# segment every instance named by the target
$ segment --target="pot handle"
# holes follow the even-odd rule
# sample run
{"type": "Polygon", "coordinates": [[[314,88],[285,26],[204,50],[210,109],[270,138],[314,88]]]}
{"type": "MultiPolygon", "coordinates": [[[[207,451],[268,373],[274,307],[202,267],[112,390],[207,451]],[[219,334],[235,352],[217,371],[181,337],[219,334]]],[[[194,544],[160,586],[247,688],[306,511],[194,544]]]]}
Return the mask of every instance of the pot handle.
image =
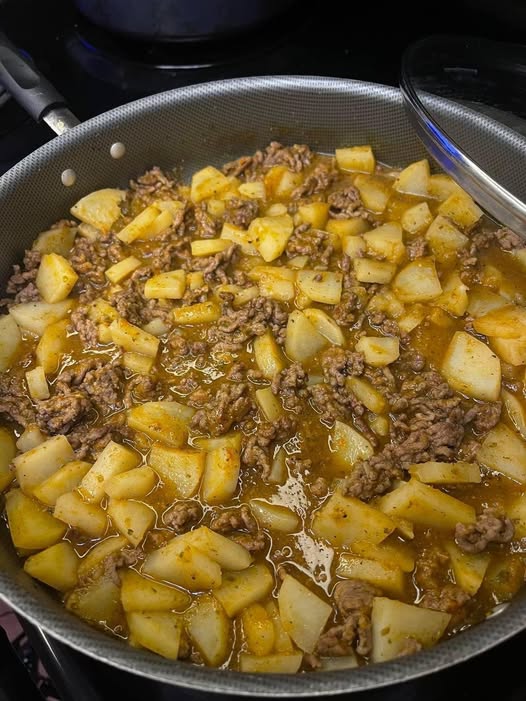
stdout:
{"type": "Polygon", "coordinates": [[[61,134],[80,123],[67,107],[65,100],[49,81],[20,54],[4,33],[0,31],[0,82],[21,106],[37,121],[45,121],[56,134],[61,134]]]}

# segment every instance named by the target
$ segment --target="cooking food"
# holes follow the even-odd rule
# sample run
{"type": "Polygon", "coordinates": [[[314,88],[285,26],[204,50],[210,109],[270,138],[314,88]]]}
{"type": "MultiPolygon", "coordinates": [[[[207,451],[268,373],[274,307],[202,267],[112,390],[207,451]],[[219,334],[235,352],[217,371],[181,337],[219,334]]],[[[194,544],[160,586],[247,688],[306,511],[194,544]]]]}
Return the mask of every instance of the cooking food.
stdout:
{"type": "Polygon", "coordinates": [[[471,198],[444,174],[431,175],[425,159],[398,170],[378,164],[368,145],[337,149],[333,157],[314,153],[307,146],[270,144],[265,150],[218,168],[208,166],[193,175],[190,186],[154,167],[125,190],[108,188],[86,195],[70,209],[74,220],[62,220],[39,236],[8,283],[7,313],[0,318],[0,482],[10,534],[27,573],[57,591],[68,609],[95,626],[166,657],[251,672],[291,672],[352,667],[416,652],[483,620],[521,588],[526,568],[520,538],[526,535],[526,412],[522,388],[526,361],[526,250],[516,233],[491,225],[471,198]]]}

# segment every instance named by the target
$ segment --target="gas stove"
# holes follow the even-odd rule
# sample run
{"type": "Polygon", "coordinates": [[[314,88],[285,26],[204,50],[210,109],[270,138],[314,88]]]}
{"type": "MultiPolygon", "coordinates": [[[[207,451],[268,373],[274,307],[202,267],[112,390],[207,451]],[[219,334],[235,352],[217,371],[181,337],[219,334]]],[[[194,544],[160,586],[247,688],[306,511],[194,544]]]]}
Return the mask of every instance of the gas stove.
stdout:
{"type": "MultiPolygon", "coordinates": [[[[499,19],[473,10],[468,0],[442,0],[430,19],[426,13],[400,9],[400,4],[357,3],[345,12],[336,4],[306,10],[307,3],[299,3],[272,23],[240,37],[222,42],[154,44],[137,43],[108,33],[84,20],[67,0],[45,3],[34,0],[0,0],[0,27],[41,70],[65,97],[71,109],[82,120],[146,95],[194,83],[240,76],[275,74],[329,75],[397,85],[401,54],[408,43],[428,33],[458,33],[519,42],[524,40],[519,29],[499,23],[499,19]]],[[[200,699],[204,694],[171,687],[125,673],[93,660],[48,637],[0,604],[0,701],[45,699],[63,701],[104,701],[114,698],[116,693],[130,701],[147,698],[152,701],[200,699]]],[[[494,698],[496,681],[501,701],[526,701],[526,679],[520,663],[526,644],[526,632],[495,649],[439,674],[372,692],[353,694],[352,701],[434,701],[494,698]]],[[[33,122],[0,87],[0,174],[53,136],[47,127],[33,122]]]]}

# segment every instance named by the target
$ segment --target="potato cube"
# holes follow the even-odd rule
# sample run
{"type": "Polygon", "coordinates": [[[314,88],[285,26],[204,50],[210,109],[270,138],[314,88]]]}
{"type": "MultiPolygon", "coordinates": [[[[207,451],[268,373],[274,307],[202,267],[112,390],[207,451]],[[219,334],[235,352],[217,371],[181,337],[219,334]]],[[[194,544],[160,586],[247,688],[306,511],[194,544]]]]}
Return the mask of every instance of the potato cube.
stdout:
{"type": "Polygon", "coordinates": [[[217,667],[224,663],[230,654],[232,647],[231,635],[232,637],[231,623],[221,605],[212,595],[205,595],[200,597],[185,615],[185,629],[191,641],[203,658],[207,665],[217,667]]]}
{"type": "Polygon", "coordinates": [[[87,195],[77,202],[71,209],[71,214],[81,221],[94,227],[104,233],[108,233],[115,222],[121,215],[120,205],[125,197],[125,191],[116,189],[102,189],[93,192],[87,195]]]}
{"type": "Polygon", "coordinates": [[[116,530],[128,539],[133,546],[137,547],[142,541],[149,530],[154,526],[157,515],[154,509],[144,503],[137,501],[111,498],[107,508],[107,512],[111,519],[112,523],[116,530]]]}
{"type": "Polygon", "coordinates": [[[461,190],[452,194],[440,205],[438,210],[439,214],[452,220],[456,225],[468,230],[472,228],[479,220],[482,216],[483,212],[466,192],[461,190]]]}
{"type": "Polygon", "coordinates": [[[357,352],[363,353],[366,363],[374,367],[384,367],[395,361],[399,356],[399,338],[395,337],[384,337],[362,336],[357,342],[355,347],[357,352]]]}
{"type": "Polygon", "coordinates": [[[301,184],[303,177],[301,173],[293,172],[283,165],[276,165],[268,170],[264,177],[264,181],[267,192],[271,198],[280,199],[288,198],[292,194],[293,190],[301,184]]]}
{"type": "Polygon", "coordinates": [[[264,606],[265,609],[274,626],[274,648],[276,652],[288,654],[294,652],[294,647],[290,637],[283,627],[278,607],[272,597],[264,606]]]}
{"type": "Polygon", "coordinates": [[[170,612],[127,612],[126,619],[130,635],[129,640],[132,645],[143,647],[171,660],[177,660],[179,653],[180,641],[183,628],[183,619],[181,614],[170,612]]]}
{"type": "Polygon", "coordinates": [[[205,464],[205,453],[191,450],[180,450],[154,444],[149,457],[149,464],[159,475],[163,483],[168,486],[177,498],[187,499],[195,495],[199,487],[205,464]]]}
{"type": "Polygon", "coordinates": [[[389,420],[388,416],[372,414],[367,417],[367,421],[371,429],[375,434],[379,436],[384,437],[388,436],[389,432],[389,420]]]}
{"type": "Polygon", "coordinates": [[[182,270],[176,270],[155,275],[145,282],[144,295],[147,299],[182,299],[186,288],[186,273],[182,270]]]}
{"type": "Polygon", "coordinates": [[[43,369],[46,374],[51,374],[56,372],[63,354],[66,353],[68,344],[68,332],[69,320],[65,319],[48,326],[44,331],[38,343],[36,350],[36,359],[38,363],[43,369]]]}
{"type": "Polygon", "coordinates": [[[354,184],[360,193],[360,197],[365,207],[372,212],[380,214],[385,211],[391,194],[391,189],[388,182],[384,179],[369,175],[364,175],[360,174],[355,177],[354,184]]]}
{"type": "Polygon", "coordinates": [[[73,460],[75,456],[74,452],[66,437],[61,434],[47,440],[34,448],[14,458],[13,463],[15,467],[18,483],[24,492],[31,493],[34,487],[41,483],[67,462],[73,460]]]}
{"type": "Polygon", "coordinates": [[[294,361],[302,362],[313,356],[324,347],[328,344],[327,339],[319,333],[311,322],[304,313],[299,310],[293,310],[289,316],[286,331],[285,350],[288,356],[294,361]]]}
{"type": "Polygon", "coordinates": [[[358,235],[350,235],[348,236],[344,236],[342,240],[342,250],[345,255],[349,256],[352,260],[359,259],[365,254],[366,246],[364,239],[358,235]]]}
{"type": "Polygon", "coordinates": [[[32,302],[17,304],[12,306],[9,311],[10,315],[14,318],[19,327],[28,331],[38,336],[42,336],[47,328],[66,317],[73,304],[72,300],[66,300],[55,303],[37,302],[32,302]]]}
{"type": "Polygon", "coordinates": [[[341,298],[343,277],[341,273],[318,271],[300,270],[297,275],[297,285],[301,291],[314,301],[326,304],[338,304],[341,298]]]}
{"type": "Polygon", "coordinates": [[[354,541],[368,541],[374,543],[381,543],[395,528],[395,522],[388,516],[372,506],[352,497],[346,497],[337,492],[332,495],[314,515],[312,529],[315,535],[328,541],[333,546],[352,545],[354,541]]]}
{"type": "Polygon", "coordinates": [[[254,236],[250,231],[247,231],[228,222],[224,222],[221,232],[220,237],[238,244],[245,255],[252,256],[259,256],[259,253],[253,242],[254,236]]]}
{"type": "Polygon", "coordinates": [[[327,222],[329,207],[328,203],[322,202],[313,202],[298,206],[298,213],[302,223],[306,223],[310,224],[312,228],[319,229],[324,229],[327,222]]]}
{"type": "Polygon", "coordinates": [[[526,537],[526,494],[521,494],[521,495],[512,500],[506,510],[508,516],[513,522],[515,530],[514,538],[519,539],[526,537]]]}
{"type": "Polygon", "coordinates": [[[152,491],[156,483],[156,474],[152,468],[148,466],[140,466],[127,471],[115,474],[104,481],[104,489],[107,495],[114,499],[139,499],[145,496],[152,491]]]}
{"type": "Polygon", "coordinates": [[[413,551],[410,546],[397,540],[393,542],[383,542],[379,544],[375,544],[367,541],[355,541],[352,545],[352,552],[357,555],[370,560],[375,560],[391,567],[399,568],[404,572],[408,573],[412,572],[415,566],[415,556],[413,551]]]}
{"type": "Polygon", "coordinates": [[[503,423],[500,423],[488,433],[477,453],[477,461],[484,466],[489,469],[502,474],[519,483],[526,484],[526,443],[521,437],[503,423]]]}
{"type": "Polygon", "coordinates": [[[384,413],[388,407],[386,399],[383,396],[369,381],[356,377],[352,377],[347,379],[346,383],[348,388],[365,407],[376,414],[384,413]]]}
{"type": "Polygon", "coordinates": [[[367,253],[381,257],[392,263],[398,264],[404,258],[405,252],[405,247],[403,243],[402,227],[396,222],[388,222],[362,235],[363,240],[365,241],[367,253]]]}
{"type": "Polygon", "coordinates": [[[214,450],[218,448],[231,447],[239,451],[241,448],[241,432],[237,431],[233,431],[220,437],[197,437],[193,438],[193,443],[195,447],[201,450],[208,451],[214,450]]]}
{"type": "Polygon", "coordinates": [[[79,580],[87,579],[95,579],[104,575],[104,565],[107,559],[119,552],[129,545],[129,541],[123,535],[111,535],[98,542],[92,547],[88,551],[81,559],[78,570],[79,580]]]}
{"type": "Polygon", "coordinates": [[[181,416],[176,406],[177,402],[162,401],[158,402],[146,402],[127,411],[127,424],[131,429],[147,434],[152,440],[163,442],[172,447],[179,448],[186,442],[187,436],[186,422],[181,416]]]}
{"type": "Polygon", "coordinates": [[[431,461],[411,466],[409,469],[411,475],[420,481],[429,484],[449,484],[480,483],[482,478],[478,464],[459,461],[454,463],[436,462],[431,461]]]}
{"type": "Polygon", "coordinates": [[[223,573],[223,580],[221,586],[213,591],[215,598],[221,603],[227,614],[231,618],[250,605],[263,599],[269,595],[274,585],[274,578],[266,565],[257,563],[248,568],[238,572],[232,571],[223,573]]]}
{"type": "Polygon", "coordinates": [[[443,216],[438,215],[429,226],[426,233],[426,239],[434,255],[439,262],[446,263],[454,261],[458,251],[466,247],[469,239],[463,234],[453,225],[451,221],[443,216]]]}
{"type": "Polygon", "coordinates": [[[501,367],[499,359],[484,343],[465,332],[458,331],[454,335],[448,347],[442,363],[441,372],[453,389],[480,400],[489,401],[496,401],[499,397],[501,386],[501,367]]]}
{"type": "Polygon", "coordinates": [[[316,308],[304,309],[304,314],[318,332],[329,341],[332,345],[345,345],[345,338],[340,328],[330,316],[320,309],[316,308]]]}
{"type": "Polygon", "coordinates": [[[68,261],[62,256],[55,253],[50,253],[43,255],[38,271],[36,279],[36,285],[44,301],[48,303],[55,303],[66,299],[77,281],[78,277],[68,261]]]}
{"type": "Polygon", "coordinates": [[[65,600],[66,608],[92,624],[107,630],[112,630],[122,624],[123,612],[120,604],[119,587],[109,579],[100,579],[85,586],[74,589],[65,600]]]}
{"type": "Polygon", "coordinates": [[[161,211],[157,206],[149,205],[141,212],[117,234],[117,238],[128,245],[138,239],[149,238],[153,233],[157,235],[157,229],[155,223],[161,211]]]}
{"type": "Polygon", "coordinates": [[[439,200],[441,202],[448,198],[452,194],[461,190],[460,186],[449,176],[444,174],[435,174],[430,176],[428,190],[429,197],[439,200]]]}
{"type": "Polygon", "coordinates": [[[207,239],[195,240],[191,242],[191,250],[192,256],[209,256],[214,255],[223,251],[230,247],[232,244],[227,239],[217,238],[207,239]]]}
{"type": "Polygon", "coordinates": [[[429,257],[424,257],[413,261],[405,266],[397,275],[393,282],[393,290],[398,298],[405,303],[430,301],[436,298],[442,293],[442,289],[435,266],[434,260],[429,257]]]}
{"type": "Polygon", "coordinates": [[[241,619],[244,639],[250,653],[259,656],[264,656],[271,653],[274,647],[275,637],[274,625],[266,610],[261,604],[255,603],[243,610],[241,614],[241,619]]]}
{"type": "Polygon", "coordinates": [[[156,357],[159,345],[159,339],[152,335],[146,332],[122,318],[113,321],[110,326],[111,338],[116,345],[120,346],[126,351],[136,352],[151,357],[156,357]]]}
{"type": "Polygon", "coordinates": [[[172,583],[190,591],[201,591],[219,587],[222,580],[221,569],[218,563],[213,560],[207,555],[191,545],[183,538],[175,537],[164,546],[148,554],[144,562],[142,570],[147,575],[172,583]]]}
{"type": "Polygon", "coordinates": [[[517,366],[526,365],[526,338],[515,339],[503,338],[490,338],[490,346],[501,359],[504,362],[517,367],[517,366]]]}
{"type": "Polygon", "coordinates": [[[255,219],[250,223],[248,231],[254,246],[266,262],[272,261],[279,257],[283,252],[289,239],[292,234],[294,226],[292,218],[287,214],[282,215],[261,217],[255,219]]]}
{"type": "Polygon", "coordinates": [[[443,292],[433,303],[454,316],[460,317],[464,315],[468,306],[468,287],[462,281],[458,273],[454,272],[448,275],[443,284],[443,292]]]}
{"type": "Polygon", "coordinates": [[[191,604],[191,598],[187,593],[173,587],[155,581],[149,578],[144,577],[132,569],[123,569],[120,573],[121,585],[121,600],[124,611],[161,611],[172,610],[183,611],[191,604]]]}
{"type": "Polygon", "coordinates": [[[279,612],[283,627],[299,648],[308,653],[312,653],[323,630],[332,612],[331,606],[289,574],[284,577],[278,595],[279,612]]]}
{"type": "Polygon", "coordinates": [[[152,370],[154,363],[154,358],[133,352],[125,352],[122,356],[122,366],[134,373],[144,375],[148,375],[152,370]]]}
{"type": "Polygon", "coordinates": [[[274,275],[267,275],[269,274],[263,276],[258,280],[259,292],[262,296],[278,300],[279,301],[291,301],[295,295],[295,290],[293,282],[282,279],[274,275]]]}
{"type": "Polygon", "coordinates": [[[71,250],[77,234],[77,226],[56,226],[49,230],[40,233],[32,245],[32,250],[36,250],[43,254],[54,253],[66,257],[71,250]]]}
{"type": "Polygon", "coordinates": [[[124,280],[142,265],[142,261],[133,256],[130,256],[109,267],[105,272],[107,279],[113,284],[117,284],[124,280]]]}
{"type": "Polygon", "coordinates": [[[220,196],[231,184],[227,177],[217,169],[211,166],[207,166],[193,174],[192,178],[190,196],[192,202],[197,203],[207,198],[220,196]]]}
{"type": "Polygon", "coordinates": [[[207,455],[205,462],[205,468],[202,481],[201,492],[203,500],[208,504],[221,504],[231,499],[237,490],[240,470],[240,453],[238,449],[232,446],[222,446],[211,450],[207,455]]]}
{"type": "Polygon", "coordinates": [[[267,387],[256,390],[255,394],[258,405],[266,420],[273,422],[277,420],[283,413],[283,409],[279,400],[273,393],[271,387],[267,387]]]}
{"type": "Polygon", "coordinates": [[[260,371],[265,379],[271,380],[284,368],[285,364],[282,353],[274,338],[271,331],[267,330],[263,335],[257,337],[253,342],[253,350],[255,361],[260,371]]]}
{"type": "Polygon", "coordinates": [[[401,317],[397,319],[398,326],[403,333],[409,333],[415,329],[426,317],[426,308],[420,304],[416,304],[409,307],[406,312],[401,317]]]}
{"type": "Polygon", "coordinates": [[[349,425],[337,420],[334,425],[330,445],[333,462],[349,471],[358,461],[367,459],[373,455],[374,450],[370,442],[355,429],[349,425]]]}
{"type": "Polygon", "coordinates": [[[481,585],[491,560],[491,554],[487,553],[470,554],[464,553],[454,542],[446,542],[444,547],[449,556],[456,583],[467,593],[471,596],[475,596],[481,585]]]}
{"type": "Polygon", "coordinates": [[[271,469],[267,479],[268,484],[285,484],[287,477],[287,467],[285,462],[286,452],[281,448],[274,457],[271,464],[271,469]]]}
{"type": "Polygon", "coordinates": [[[56,500],[54,511],[54,516],[70,526],[78,529],[93,538],[101,538],[107,530],[107,514],[97,505],[92,503],[88,503],[83,500],[79,493],[75,491],[66,493],[59,496],[56,500]]]}
{"type": "Polygon", "coordinates": [[[13,315],[7,314],[0,317],[0,373],[10,368],[15,359],[21,344],[22,339],[18,324],[13,315]]]}
{"type": "Polygon", "coordinates": [[[400,598],[404,596],[407,583],[404,573],[397,565],[364,558],[344,553],[340,556],[336,572],[341,577],[361,580],[381,589],[387,593],[400,598]]]}
{"type": "Polygon", "coordinates": [[[415,640],[425,647],[429,647],[438,642],[444,633],[451,619],[451,615],[390,599],[382,597],[374,597],[371,619],[373,643],[372,648],[372,662],[382,662],[393,659],[399,656],[407,644],[407,640],[415,640]]]}
{"type": "Polygon", "coordinates": [[[261,181],[254,181],[250,182],[247,182],[240,184],[238,189],[240,194],[244,197],[248,197],[250,199],[266,199],[266,193],[265,184],[261,181]]]}
{"type": "Polygon", "coordinates": [[[299,671],[303,658],[303,653],[275,654],[260,656],[241,653],[239,658],[240,672],[262,674],[268,673],[273,674],[294,674],[299,671]]]}
{"type": "Polygon", "coordinates": [[[389,283],[395,275],[396,269],[396,265],[386,261],[381,261],[363,258],[354,258],[353,263],[354,271],[358,282],[385,284],[389,283]]]}
{"type": "Polygon", "coordinates": [[[517,339],[521,339],[526,336],[526,308],[515,305],[507,305],[492,310],[485,314],[475,319],[473,323],[474,329],[479,333],[491,337],[517,339]]]}
{"type": "Polygon", "coordinates": [[[335,149],[335,153],[336,163],[339,169],[345,171],[352,171],[364,173],[374,173],[376,165],[376,161],[371,146],[359,146],[335,149]]]}
{"type": "Polygon", "coordinates": [[[237,285],[229,284],[225,284],[223,285],[218,285],[213,292],[220,298],[222,293],[232,294],[234,298],[232,302],[232,306],[237,309],[243,306],[256,297],[260,296],[259,286],[255,285],[248,287],[241,287],[237,285]]]}
{"type": "Polygon", "coordinates": [[[260,526],[273,530],[286,533],[292,533],[297,532],[300,525],[300,520],[297,514],[292,511],[289,507],[277,504],[273,504],[261,499],[250,499],[250,507],[260,526]]]}
{"type": "Polygon", "coordinates": [[[0,428],[0,493],[5,490],[15,477],[15,473],[11,469],[11,463],[16,454],[16,448],[14,436],[5,428],[0,428]]]}
{"type": "Polygon", "coordinates": [[[331,219],[326,223],[325,230],[329,233],[334,234],[343,240],[346,237],[355,237],[371,229],[370,224],[364,219],[356,217],[355,218],[343,219],[331,219]]]}
{"type": "Polygon", "coordinates": [[[82,479],[92,467],[90,463],[82,461],[74,460],[67,463],[54,472],[46,479],[32,489],[33,496],[43,503],[50,507],[54,507],[58,497],[71,491],[78,487],[82,479]]]}
{"type": "Polygon", "coordinates": [[[521,436],[522,438],[526,440],[526,409],[522,400],[507,390],[503,389],[501,395],[502,400],[508,416],[515,428],[521,436]]]}
{"type": "Polygon", "coordinates": [[[207,526],[202,526],[178,537],[181,543],[183,540],[206,555],[219,564],[222,569],[232,571],[237,571],[245,569],[252,564],[252,558],[250,554],[243,546],[224,536],[211,530],[207,526]]]}
{"type": "Polygon", "coordinates": [[[25,376],[29,394],[33,401],[44,400],[50,398],[50,393],[43,367],[38,366],[30,371],[26,371],[25,376]]]}
{"type": "Polygon", "coordinates": [[[420,161],[412,163],[400,172],[393,185],[393,189],[399,192],[420,196],[428,196],[429,192],[430,169],[428,159],[424,159],[420,161]]]}
{"type": "Polygon", "coordinates": [[[49,586],[60,591],[64,592],[69,590],[76,586],[78,581],[78,573],[79,559],[72,545],[67,542],[60,542],[28,558],[24,564],[24,569],[30,576],[43,582],[49,586]]]}
{"type": "Polygon", "coordinates": [[[401,223],[405,231],[406,231],[413,235],[417,235],[427,229],[433,220],[433,217],[427,203],[426,202],[422,202],[407,209],[402,216],[401,223]]]}
{"type": "Polygon", "coordinates": [[[221,311],[219,306],[216,301],[212,300],[174,309],[172,313],[172,317],[175,323],[179,325],[195,325],[209,323],[217,320],[221,315],[221,311]]]}
{"type": "Polygon", "coordinates": [[[19,489],[14,489],[6,494],[5,505],[10,535],[16,549],[37,550],[46,548],[60,541],[66,532],[66,526],[55,518],[36,502],[27,496],[19,489]]]}
{"type": "Polygon", "coordinates": [[[88,502],[98,503],[103,499],[105,492],[105,483],[110,477],[133,468],[139,464],[141,458],[139,454],[130,448],[110,441],[103,450],[89,471],[84,477],[80,483],[79,492],[88,502]]]}

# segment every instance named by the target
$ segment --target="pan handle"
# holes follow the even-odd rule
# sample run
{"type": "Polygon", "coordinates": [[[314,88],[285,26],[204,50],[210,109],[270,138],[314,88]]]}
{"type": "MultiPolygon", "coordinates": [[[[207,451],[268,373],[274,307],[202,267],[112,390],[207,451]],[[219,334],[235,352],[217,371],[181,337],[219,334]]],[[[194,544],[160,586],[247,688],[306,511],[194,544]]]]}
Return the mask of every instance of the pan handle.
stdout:
{"type": "Polygon", "coordinates": [[[27,61],[17,50],[4,33],[0,31],[0,81],[6,89],[29,114],[37,121],[45,121],[55,133],[60,134],[77,125],[79,121],[69,110],[64,99],[48,80],[27,61]]]}

